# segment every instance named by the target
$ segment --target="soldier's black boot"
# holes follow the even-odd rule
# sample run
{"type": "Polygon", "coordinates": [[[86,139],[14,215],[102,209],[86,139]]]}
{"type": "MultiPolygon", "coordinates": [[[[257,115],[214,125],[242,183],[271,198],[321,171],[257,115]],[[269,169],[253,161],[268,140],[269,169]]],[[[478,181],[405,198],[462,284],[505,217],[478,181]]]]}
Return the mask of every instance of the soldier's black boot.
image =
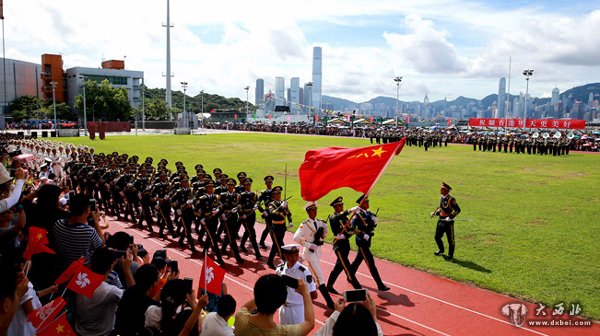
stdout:
{"type": "Polygon", "coordinates": [[[328,308],[332,309],[336,308],[334,307],[334,303],[327,289],[325,284],[321,284],[318,288],[321,293],[321,294],[325,300],[328,307],[328,308]]]}

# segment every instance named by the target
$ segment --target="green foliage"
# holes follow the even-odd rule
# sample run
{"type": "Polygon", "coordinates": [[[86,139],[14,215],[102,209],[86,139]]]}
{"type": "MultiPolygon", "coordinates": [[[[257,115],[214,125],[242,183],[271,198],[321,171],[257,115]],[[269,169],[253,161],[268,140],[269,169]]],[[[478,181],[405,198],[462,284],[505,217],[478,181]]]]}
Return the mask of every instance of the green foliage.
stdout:
{"type": "MultiPolygon", "coordinates": [[[[373,210],[379,209],[379,221],[372,247],[375,254],[383,258],[440,275],[548,305],[575,302],[581,303],[585,315],[598,319],[600,315],[600,267],[600,255],[597,250],[599,195],[600,172],[597,168],[600,156],[577,153],[559,157],[481,152],[473,152],[471,146],[451,145],[446,148],[432,148],[426,153],[423,148],[407,147],[392,162],[370,195],[373,210]],[[445,181],[454,188],[452,192],[463,209],[455,224],[456,245],[456,263],[450,263],[432,254],[437,248],[433,238],[436,222],[428,216],[438,206],[440,181],[445,181]]],[[[102,142],[73,137],[72,143],[96,146],[96,152],[125,152],[143,157],[166,158],[172,170],[175,161],[183,161],[188,169],[201,162],[208,171],[217,166],[232,177],[242,170],[255,180],[253,190],[263,189],[262,177],[268,174],[275,176],[275,185],[284,185],[284,172],[287,163],[287,193],[296,224],[305,217],[298,178],[298,169],[307,150],[330,146],[357,147],[369,145],[368,139],[245,133],[199,136],[110,136],[102,142]]],[[[348,188],[331,192],[320,201],[319,218],[326,218],[332,209],[327,204],[338,195],[344,196],[347,208],[353,206],[359,194],[348,188]]]]}
{"type": "MultiPolygon", "coordinates": [[[[237,98],[226,98],[221,96],[204,93],[204,112],[208,112],[213,109],[218,110],[232,110],[245,111],[246,102],[237,98]]],[[[202,94],[199,94],[193,97],[186,95],[186,110],[195,113],[200,113],[202,110],[202,94]]],[[[146,101],[146,109],[148,100],[152,100],[153,99],[165,101],[166,89],[145,89],[144,94],[146,101]]],[[[173,108],[177,108],[183,111],[183,93],[180,91],[172,91],[172,104],[173,108]]],[[[249,103],[249,109],[254,110],[253,105],[249,103]]]]}
{"type": "MultiPolygon", "coordinates": [[[[122,121],[129,120],[132,109],[129,102],[126,88],[113,88],[108,80],[104,79],[99,85],[96,81],[88,80],[85,82],[87,117],[87,121],[98,120],[111,121],[120,120],[122,121]]],[[[83,95],[78,95],[75,100],[75,108],[83,113],[84,109],[84,102],[83,95]]]]}
{"type": "Polygon", "coordinates": [[[41,108],[44,104],[40,98],[33,96],[25,95],[27,96],[22,96],[17,98],[11,102],[10,107],[10,111],[24,111],[26,115],[41,108]]]}

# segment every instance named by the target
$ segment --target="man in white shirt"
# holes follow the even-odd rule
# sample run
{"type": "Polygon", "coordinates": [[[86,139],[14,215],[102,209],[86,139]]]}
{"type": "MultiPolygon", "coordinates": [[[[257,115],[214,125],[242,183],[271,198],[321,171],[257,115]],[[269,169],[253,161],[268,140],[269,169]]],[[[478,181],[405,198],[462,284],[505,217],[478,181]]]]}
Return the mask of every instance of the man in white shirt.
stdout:
{"type": "Polygon", "coordinates": [[[203,319],[201,336],[234,336],[233,328],[229,326],[227,321],[236,312],[236,300],[230,295],[223,295],[219,300],[217,304],[217,312],[211,312],[203,319]]]}
{"type": "MultiPolygon", "coordinates": [[[[316,291],[316,287],[311,272],[299,262],[299,245],[295,244],[290,244],[282,247],[282,251],[286,261],[276,267],[276,273],[281,276],[286,275],[299,281],[305,281],[312,300],[316,299],[318,295],[316,291]]],[[[280,324],[298,324],[304,322],[304,306],[302,296],[294,288],[287,286],[288,293],[286,303],[279,308],[279,316],[280,324]]]]}

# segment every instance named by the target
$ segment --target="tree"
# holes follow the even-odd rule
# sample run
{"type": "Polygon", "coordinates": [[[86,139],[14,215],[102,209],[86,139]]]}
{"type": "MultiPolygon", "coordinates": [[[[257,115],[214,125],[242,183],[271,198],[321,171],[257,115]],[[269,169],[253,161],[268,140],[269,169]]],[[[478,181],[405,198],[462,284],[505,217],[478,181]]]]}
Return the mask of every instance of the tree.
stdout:
{"type": "Polygon", "coordinates": [[[38,110],[43,107],[44,103],[42,100],[34,96],[21,96],[12,101],[10,105],[10,109],[11,115],[15,121],[19,121],[33,117],[34,117],[34,112],[38,110]]]}
{"type": "MultiPolygon", "coordinates": [[[[88,121],[103,120],[107,121],[122,120],[129,120],[132,110],[128,97],[128,91],[124,88],[113,88],[107,78],[99,84],[95,81],[89,80],[85,82],[87,118],[88,121]]],[[[78,95],[75,100],[75,108],[83,113],[83,95],[78,95]]]]}

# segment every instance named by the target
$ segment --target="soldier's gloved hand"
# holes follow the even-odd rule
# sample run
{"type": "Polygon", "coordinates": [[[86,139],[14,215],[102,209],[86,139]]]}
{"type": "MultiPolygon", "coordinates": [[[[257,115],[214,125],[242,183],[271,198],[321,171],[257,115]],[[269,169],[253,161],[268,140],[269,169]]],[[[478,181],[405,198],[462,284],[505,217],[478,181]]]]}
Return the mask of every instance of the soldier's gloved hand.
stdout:
{"type": "Polygon", "coordinates": [[[204,218],[203,219],[202,218],[200,222],[202,225],[206,225],[206,219],[204,218]]]}
{"type": "Polygon", "coordinates": [[[292,222],[290,221],[288,225],[289,228],[290,226],[290,228],[294,226],[292,222]]]}
{"type": "Polygon", "coordinates": [[[177,215],[181,216],[182,215],[182,211],[179,209],[176,210],[177,215]]]}
{"type": "Polygon", "coordinates": [[[226,221],[225,213],[224,215],[223,213],[220,217],[222,221],[226,221]]]}
{"type": "Polygon", "coordinates": [[[287,208],[288,204],[288,203],[287,201],[283,201],[281,204],[282,209],[283,208],[287,208]]]}
{"type": "Polygon", "coordinates": [[[212,215],[214,216],[214,215],[218,214],[219,210],[217,209],[216,209],[212,211],[212,215]]]}
{"type": "Polygon", "coordinates": [[[237,213],[238,209],[237,208],[233,208],[232,211],[232,213],[237,213]]]}
{"type": "Polygon", "coordinates": [[[121,197],[124,197],[125,195],[123,191],[120,191],[119,194],[121,197]]]}
{"type": "Polygon", "coordinates": [[[264,218],[268,217],[268,212],[267,211],[263,211],[262,213],[262,217],[264,218]]]}
{"type": "Polygon", "coordinates": [[[378,219],[377,217],[373,215],[372,218],[373,221],[375,225],[377,225],[378,219]]]}
{"type": "Polygon", "coordinates": [[[364,234],[363,237],[364,240],[368,241],[370,238],[371,237],[367,234],[364,234]]]}
{"type": "Polygon", "coordinates": [[[155,209],[158,209],[156,210],[160,209],[160,207],[158,203],[155,205],[155,209]]]}
{"type": "Polygon", "coordinates": [[[345,235],[340,233],[341,234],[336,235],[335,238],[336,239],[346,239],[345,235]]]}
{"type": "Polygon", "coordinates": [[[351,208],[350,207],[349,211],[355,213],[359,212],[360,211],[360,207],[359,206],[355,206],[351,208]]]}
{"type": "Polygon", "coordinates": [[[453,220],[452,218],[448,217],[447,218],[446,216],[445,221],[449,222],[453,220]]]}
{"type": "Polygon", "coordinates": [[[436,215],[435,212],[431,212],[430,217],[434,217],[436,215]]]}

